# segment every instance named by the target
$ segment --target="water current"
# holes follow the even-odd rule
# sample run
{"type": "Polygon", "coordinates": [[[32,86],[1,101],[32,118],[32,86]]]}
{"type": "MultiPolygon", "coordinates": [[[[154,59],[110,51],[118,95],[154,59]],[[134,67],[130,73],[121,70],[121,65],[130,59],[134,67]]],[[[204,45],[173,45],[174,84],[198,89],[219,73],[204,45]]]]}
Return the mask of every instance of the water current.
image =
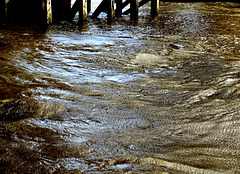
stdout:
{"type": "MultiPolygon", "coordinates": [[[[76,21],[72,23],[66,22],[50,25],[47,30],[41,30],[35,27],[21,26],[1,27],[0,32],[0,167],[0,173],[135,173],[240,173],[240,26],[240,3],[229,3],[209,2],[191,3],[161,2],[159,15],[151,19],[149,3],[140,9],[139,21],[131,21],[128,16],[119,17],[111,24],[107,24],[105,14],[101,14],[99,19],[94,20],[90,19],[83,27],[79,27],[76,21]]],[[[97,1],[93,5],[97,6],[97,1]]]]}

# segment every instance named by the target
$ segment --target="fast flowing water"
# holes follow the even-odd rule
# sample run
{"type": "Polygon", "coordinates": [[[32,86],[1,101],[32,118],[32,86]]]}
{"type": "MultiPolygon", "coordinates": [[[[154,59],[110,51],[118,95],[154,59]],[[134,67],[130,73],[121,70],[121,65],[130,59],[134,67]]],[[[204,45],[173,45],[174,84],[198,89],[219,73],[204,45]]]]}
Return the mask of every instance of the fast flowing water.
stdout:
{"type": "Polygon", "coordinates": [[[91,20],[82,28],[75,23],[65,23],[50,26],[46,31],[20,26],[4,28],[0,29],[0,140],[0,173],[121,173],[125,172],[140,173],[240,173],[240,57],[240,5],[236,3],[181,3],[168,2],[160,4],[160,14],[151,19],[149,4],[140,9],[140,16],[137,22],[130,21],[129,16],[124,16],[115,20],[110,26],[106,22],[106,17],[103,13],[98,20],[91,20]]]}

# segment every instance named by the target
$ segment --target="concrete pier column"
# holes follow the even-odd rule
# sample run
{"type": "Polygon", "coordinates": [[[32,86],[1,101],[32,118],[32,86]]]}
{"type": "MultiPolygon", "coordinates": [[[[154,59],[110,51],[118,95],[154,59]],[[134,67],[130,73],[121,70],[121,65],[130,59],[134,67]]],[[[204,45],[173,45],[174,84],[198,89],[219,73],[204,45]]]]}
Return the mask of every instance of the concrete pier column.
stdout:
{"type": "Polygon", "coordinates": [[[139,6],[139,0],[131,0],[130,5],[130,18],[133,20],[138,20],[139,6]]]}
{"type": "Polygon", "coordinates": [[[77,0],[80,1],[79,6],[79,24],[81,24],[87,21],[88,14],[87,7],[87,0],[77,0]]]}
{"type": "Polygon", "coordinates": [[[159,11],[159,0],[151,0],[151,16],[153,17],[157,15],[158,15],[159,11]]]}

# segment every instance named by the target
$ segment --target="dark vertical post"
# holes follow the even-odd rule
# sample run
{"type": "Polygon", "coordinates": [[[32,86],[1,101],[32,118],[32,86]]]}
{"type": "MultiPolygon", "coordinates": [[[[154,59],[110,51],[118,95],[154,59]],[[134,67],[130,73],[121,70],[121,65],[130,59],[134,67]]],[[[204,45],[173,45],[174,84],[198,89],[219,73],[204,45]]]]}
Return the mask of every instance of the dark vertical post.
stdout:
{"type": "Polygon", "coordinates": [[[69,9],[71,8],[71,0],[66,0],[65,4],[66,2],[66,8],[69,9]]]}
{"type": "Polygon", "coordinates": [[[108,23],[111,23],[113,18],[115,17],[114,4],[114,0],[106,0],[107,4],[107,17],[108,23]]]}
{"type": "Polygon", "coordinates": [[[14,2],[16,1],[10,0],[8,2],[4,1],[6,2],[5,5],[6,5],[5,9],[6,21],[9,23],[13,23],[14,19],[13,21],[14,15],[13,16],[14,8],[14,2]]]}
{"type": "Polygon", "coordinates": [[[45,20],[47,20],[47,24],[53,23],[52,22],[52,9],[51,0],[47,0],[47,12],[46,10],[47,15],[47,19],[45,20]]]}
{"type": "Polygon", "coordinates": [[[159,0],[151,0],[151,16],[153,17],[157,15],[158,15],[159,11],[159,0]]]}
{"type": "Polygon", "coordinates": [[[133,20],[137,20],[138,19],[139,5],[139,1],[137,0],[131,0],[130,5],[130,18],[133,20]]]}
{"type": "Polygon", "coordinates": [[[5,0],[0,0],[0,23],[3,22],[5,22],[6,15],[5,12],[5,0]]]}
{"type": "Polygon", "coordinates": [[[41,0],[41,8],[40,17],[40,21],[39,21],[41,26],[46,26],[47,24],[47,0],[41,0]]]}
{"type": "Polygon", "coordinates": [[[87,21],[88,14],[87,9],[87,0],[78,0],[80,1],[79,8],[79,24],[82,24],[87,21]]]}
{"type": "Polygon", "coordinates": [[[90,13],[91,11],[91,0],[87,0],[87,12],[90,13]]]}
{"type": "Polygon", "coordinates": [[[115,1],[116,3],[116,8],[115,15],[118,17],[122,16],[123,0],[117,0],[115,1]]]}
{"type": "Polygon", "coordinates": [[[51,1],[52,7],[53,21],[65,20],[70,18],[71,4],[71,0],[53,0],[51,1]]]}

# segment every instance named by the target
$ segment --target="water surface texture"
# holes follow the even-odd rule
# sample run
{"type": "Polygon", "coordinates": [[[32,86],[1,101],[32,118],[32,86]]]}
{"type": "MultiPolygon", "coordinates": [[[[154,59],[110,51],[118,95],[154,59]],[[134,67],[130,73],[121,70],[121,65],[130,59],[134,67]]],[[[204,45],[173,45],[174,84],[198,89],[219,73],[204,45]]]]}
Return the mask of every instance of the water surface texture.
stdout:
{"type": "Polygon", "coordinates": [[[160,14],[155,18],[151,18],[149,4],[141,8],[138,22],[130,21],[129,16],[124,16],[115,20],[110,26],[106,22],[106,15],[102,14],[98,20],[91,20],[81,28],[75,23],[62,22],[62,24],[52,25],[45,31],[29,27],[17,26],[0,29],[0,173],[125,173],[159,173],[163,172],[176,174],[187,173],[240,173],[240,18],[240,5],[236,3],[188,3],[160,2],[160,14]]]}

